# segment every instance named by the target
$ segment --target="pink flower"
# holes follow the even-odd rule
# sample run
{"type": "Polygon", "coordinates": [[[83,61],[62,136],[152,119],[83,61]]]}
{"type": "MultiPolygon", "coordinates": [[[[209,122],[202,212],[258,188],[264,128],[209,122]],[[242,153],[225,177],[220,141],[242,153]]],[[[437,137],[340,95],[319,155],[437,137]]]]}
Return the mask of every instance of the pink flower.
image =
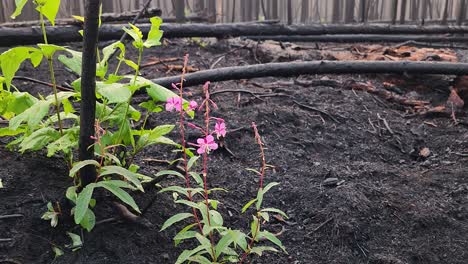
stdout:
{"type": "Polygon", "coordinates": [[[188,107],[188,109],[186,110],[190,111],[195,110],[198,106],[197,102],[195,101],[190,101],[188,107]]]}
{"type": "Polygon", "coordinates": [[[208,153],[212,150],[216,150],[218,148],[218,144],[214,141],[214,137],[211,135],[206,136],[206,138],[198,138],[197,141],[198,144],[192,144],[199,147],[197,150],[197,153],[200,154],[208,153]]]}
{"type": "Polygon", "coordinates": [[[182,100],[180,97],[176,96],[168,99],[165,107],[167,112],[168,110],[169,112],[173,111],[174,109],[177,111],[181,111],[182,109],[182,100]]]}
{"type": "Polygon", "coordinates": [[[220,120],[219,119],[215,125],[215,132],[217,136],[218,140],[220,136],[225,137],[226,133],[226,126],[224,121],[220,120]]]}

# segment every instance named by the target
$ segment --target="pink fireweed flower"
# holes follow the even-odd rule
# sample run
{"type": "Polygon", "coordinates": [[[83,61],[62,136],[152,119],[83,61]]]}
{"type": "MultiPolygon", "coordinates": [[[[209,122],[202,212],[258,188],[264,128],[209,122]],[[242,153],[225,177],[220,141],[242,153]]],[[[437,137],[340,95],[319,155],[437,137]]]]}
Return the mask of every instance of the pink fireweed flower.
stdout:
{"type": "Polygon", "coordinates": [[[211,135],[209,135],[204,138],[198,138],[197,140],[197,144],[190,144],[198,147],[197,152],[197,153],[201,155],[201,154],[208,153],[212,150],[216,150],[218,148],[218,144],[214,141],[214,137],[211,135]]]}
{"type": "Polygon", "coordinates": [[[197,102],[195,101],[190,101],[188,107],[188,109],[186,110],[190,111],[195,110],[198,106],[197,102]]]}
{"type": "Polygon", "coordinates": [[[218,140],[220,136],[225,137],[226,133],[226,125],[224,121],[220,120],[219,119],[215,125],[215,132],[217,136],[218,140]]]}
{"type": "Polygon", "coordinates": [[[170,112],[174,110],[175,108],[175,110],[180,112],[182,109],[182,100],[180,97],[176,96],[168,99],[166,103],[165,109],[170,112]]]}

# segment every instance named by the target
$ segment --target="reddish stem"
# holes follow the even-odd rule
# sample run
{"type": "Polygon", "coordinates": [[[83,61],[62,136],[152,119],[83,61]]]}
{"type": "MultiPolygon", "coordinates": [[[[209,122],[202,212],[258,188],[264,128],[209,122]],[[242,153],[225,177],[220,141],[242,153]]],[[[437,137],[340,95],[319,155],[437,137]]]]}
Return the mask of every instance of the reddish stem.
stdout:
{"type": "MultiPolygon", "coordinates": [[[[263,144],[261,140],[261,138],[256,125],[255,122],[252,122],[252,127],[254,131],[256,143],[258,144],[260,151],[261,161],[260,178],[260,182],[258,192],[262,191],[263,187],[263,182],[265,174],[266,167],[266,163],[263,144]]],[[[258,215],[259,215],[257,211],[258,224],[254,234],[252,234],[252,238],[248,246],[248,251],[244,252],[240,261],[239,260],[239,264],[243,263],[246,258],[250,252],[250,250],[252,247],[255,241],[259,231],[260,231],[261,219],[258,215]]]]}
{"type": "MultiPolygon", "coordinates": [[[[184,165],[185,179],[186,189],[187,187],[188,198],[190,202],[193,202],[193,198],[190,190],[190,181],[188,167],[188,162],[186,150],[185,129],[184,118],[185,112],[182,106],[180,113],[179,125],[182,149],[184,165]]],[[[183,100],[183,91],[184,77],[186,73],[186,70],[188,62],[188,53],[184,57],[184,65],[182,71],[180,86],[179,93],[180,98],[183,100]]],[[[199,219],[198,214],[195,208],[192,208],[193,213],[197,224],[199,228],[201,233],[203,233],[203,228],[199,219]]]]}

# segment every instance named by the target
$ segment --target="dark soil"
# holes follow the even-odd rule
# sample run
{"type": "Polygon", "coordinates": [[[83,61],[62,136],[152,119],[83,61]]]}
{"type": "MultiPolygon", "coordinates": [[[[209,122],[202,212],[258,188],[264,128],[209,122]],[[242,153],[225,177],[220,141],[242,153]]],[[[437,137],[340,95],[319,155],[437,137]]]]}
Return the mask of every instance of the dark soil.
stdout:
{"type": "MultiPolygon", "coordinates": [[[[212,85],[212,91],[243,89],[277,94],[259,99],[245,93],[224,93],[213,96],[219,107],[214,114],[225,119],[229,129],[225,144],[235,156],[221,149],[210,155],[210,186],[227,188],[230,192],[216,194],[222,202],[220,209],[229,227],[247,230],[251,215],[239,213],[243,205],[255,196],[258,179],[244,168],[259,167],[259,157],[250,126],[252,120],[257,123],[266,147],[267,162],[275,167],[266,177],[267,182],[281,182],[280,187],[272,190],[265,199],[265,205],[282,209],[291,217],[285,221],[274,220],[266,226],[274,233],[284,230],[280,238],[290,254],[268,254],[252,263],[364,263],[387,264],[414,263],[468,263],[468,182],[466,161],[468,130],[465,125],[455,123],[450,117],[412,115],[410,109],[366,93],[326,86],[306,87],[296,85],[289,79],[271,77],[249,81],[231,81],[212,85]],[[427,159],[418,154],[423,147],[431,150],[427,159]],[[327,178],[337,178],[339,184],[325,185],[327,178]],[[328,114],[298,106],[294,100],[328,114]]],[[[145,207],[156,196],[156,201],[145,214],[146,224],[112,222],[99,225],[90,233],[84,233],[84,247],[76,252],[66,251],[65,255],[54,260],[53,245],[63,247],[70,242],[65,233],[69,231],[79,233],[70,219],[60,219],[58,228],[51,228],[49,223],[40,219],[48,201],[63,201],[64,192],[71,183],[66,167],[59,158],[48,159],[40,154],[21,155],[0,149],[0,177],[5,185],[0,191],[0,215],[21,214],[20,218],[0,219],[0,239],[11,238],[11,242],[0,242],[0,263],[173,263],[182,250],[190,245],[174,246],[172,238],[178,230],[175,226],[163,232],[159,231],[163,222],[182,208],[174,205],[171,194],[158,194],[155,188],[135,196],[140,207],[145,207]]],[[[206,69],[221,56],[226,55],[215,67],[256,63],[251,51],[240,49],[229,53],[230,48],[220,42],[203,48],[195,43],[179,41],[146,53],[146,62],[153,58],[183,57],[185,52],[190,53],[190,65],[206,69]]],[[[449,77],[406,76],[420,86],[416,91],[408,87],[399,87],[405,95],[430,100],[435,106],[449,97],[449,77]]],[[[144,173],[151,176],[165,167],[144,160],[170,158],[169,148],[159,146],[147,150],[138,161],[144,173]]],[[[330,79],[371,81],[378,86],[389,76],[347,76],[329,76],[330,79]]],[[[104,200],[96,208],[98,221],[117,216],[109,202],[104,200]]],[[[151,118],[149,126],[176,122],[175,114],[163,113],[151,118]]],[[[161,65],[145,68],[144,75],[149,78],[171,74],[161,65]]],[[[25,67],[20,74],[48,81],[45,69],[35,70],[25,67]]],[[[17,82],[18,86],[33,89],[44,94],[50,89],[27,83],[17,82]]],[[[66,71],[58,69],[60,83],[71,79],[66,71]]],[[[192,87],[193,98],[199,99],[201,87],[192,87]]],[[[303,76],[302,79],[322,79],[324,76],[303,76]]],[[[162,185],[181,183],[168,178],[162,185]]],[[[466,118],[464,113],[458,113],[460,119],[466,118]]]]}

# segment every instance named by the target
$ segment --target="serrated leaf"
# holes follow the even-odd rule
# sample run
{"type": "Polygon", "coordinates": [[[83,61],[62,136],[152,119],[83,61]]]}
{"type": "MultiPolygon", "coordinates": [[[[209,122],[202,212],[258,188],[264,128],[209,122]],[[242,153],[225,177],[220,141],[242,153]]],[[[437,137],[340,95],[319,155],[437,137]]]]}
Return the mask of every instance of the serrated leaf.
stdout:
{"type": "Polygon", "coordinates": [[[162,227],[160,231],[162,231],[176,223],[191,217],[193,217],[193,214],[189,213],[180,213],[173,216],[167,220],[165,222],[162,227]]]}
{"type": "Polygon", "coordinates": [[[88,209],[89,205],[93,192],[94,189],[96,185],[95,183],[91,183],[86,186],[78,195],[78,196],[76,200],[76,204],[74,214],[74,220],[76,224],[80,224],[84,217],[88,209]]]}
{"type": "Polygon", "coordinates": [[[74,164],[69,173],[70,178],[71,177],[74,177],[77,172],[82,168],[89,165],[93,165],[96,167],[100,167],[100,165],[97,161],[93,160],[86,160],[78,162],[74,164]]]}
{"type": "Polygon", "coordinates": [[[0,55],[0,67],[4,76],[6,85],[9,90],[11,82],[20,66],[23,61],[30,58],[30,52],[38,49],[27,47],[16,47],[8,50],[4,52],[0,55]]]}
{"type": "Polygon", "coordinates": [[[101,171],[100,176],[103,176],[112,174],[116,174],[122,176],[129,181],[135,185],[140,191],[144,192],[142,185],[139,179],[139,175],[124,168],[119,166],[105,166],[101,168],[101,171]]]}

